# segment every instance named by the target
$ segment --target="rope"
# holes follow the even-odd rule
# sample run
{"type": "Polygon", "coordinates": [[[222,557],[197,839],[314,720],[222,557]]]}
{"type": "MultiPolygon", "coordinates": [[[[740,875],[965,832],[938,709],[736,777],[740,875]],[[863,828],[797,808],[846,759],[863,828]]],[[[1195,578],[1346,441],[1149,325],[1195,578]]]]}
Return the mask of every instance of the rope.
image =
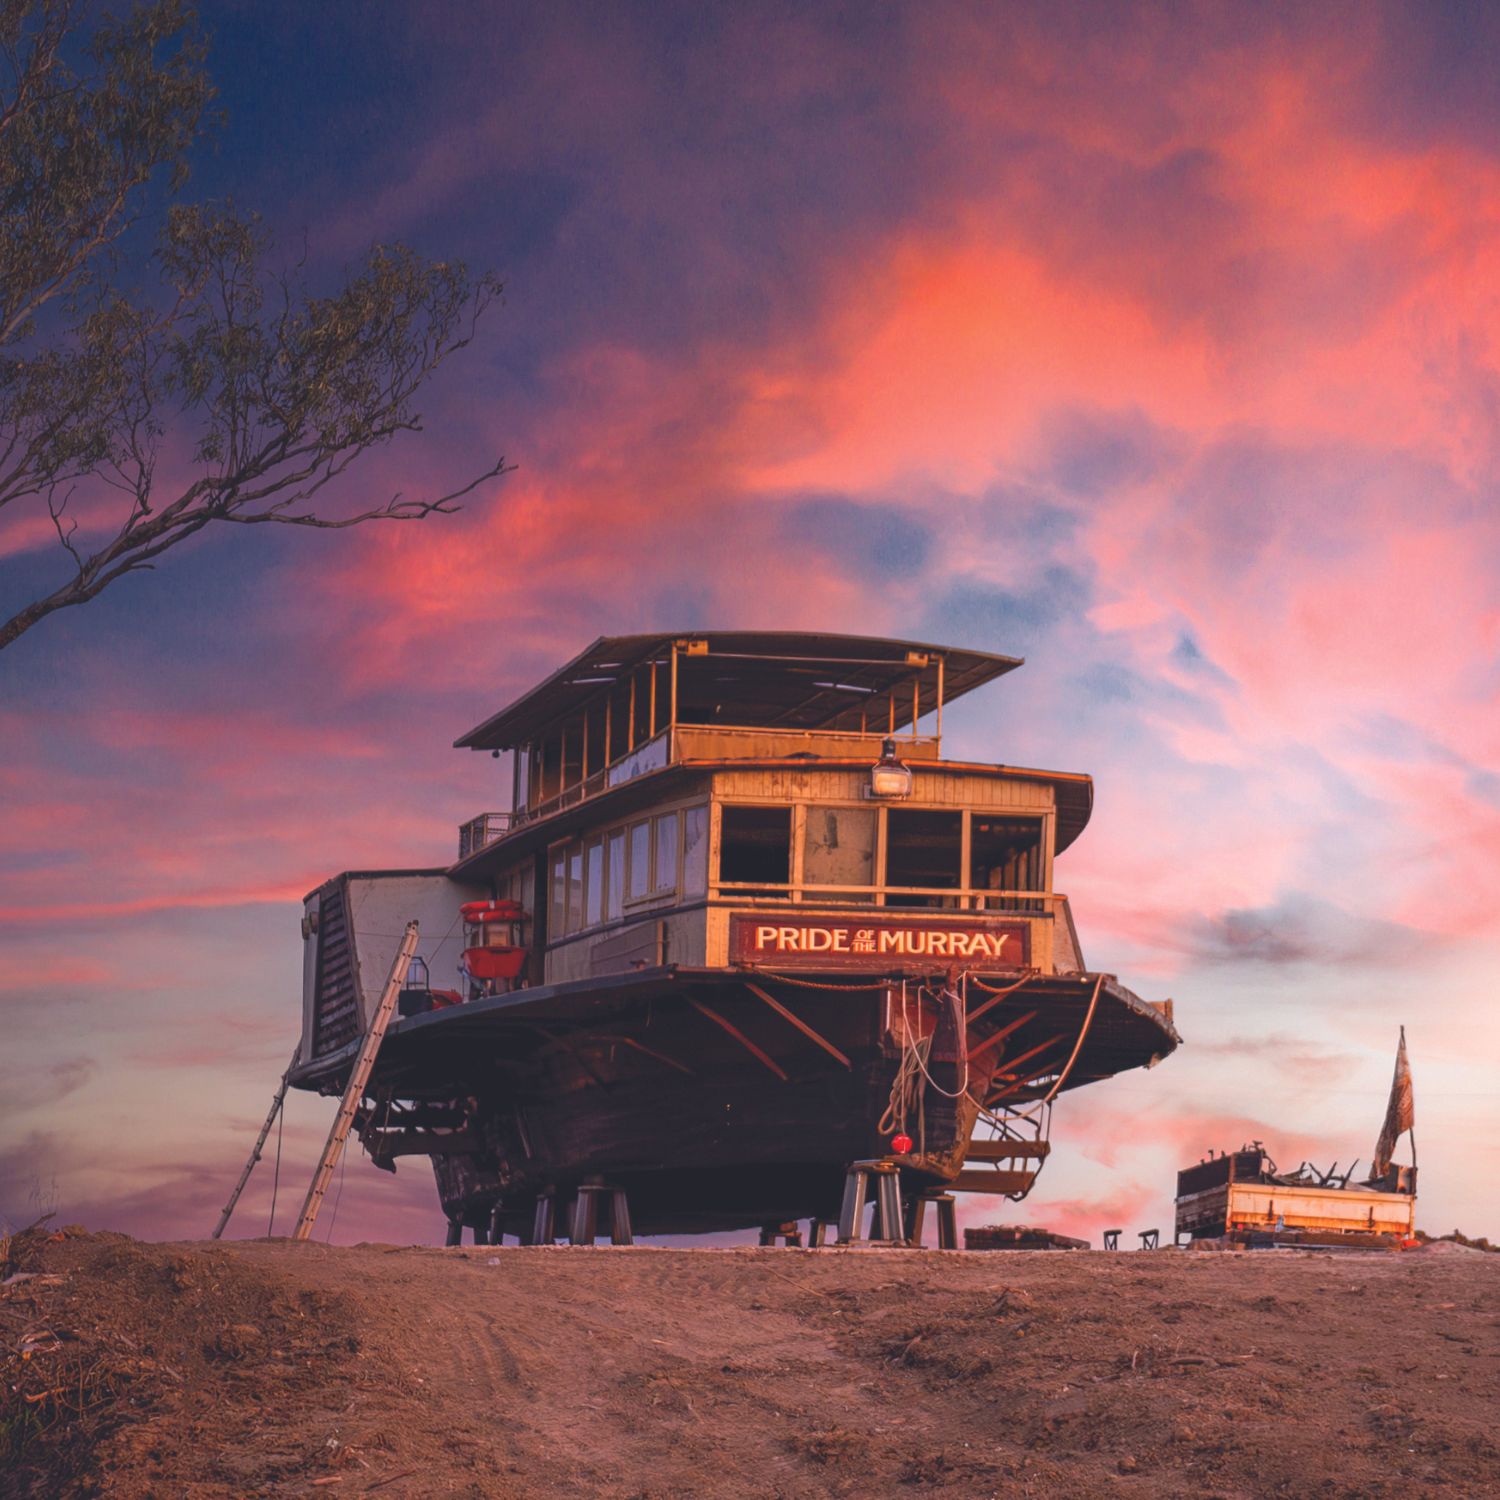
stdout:
{"type": "Polygon", "coordinates": [[[810,989],[840,992],[868,992],[883,989],[893,982],[888,978],[882,977],[869,983],[853,984],[836,984],[813,981],[757,968],[750,971],[778,981],[810,989]]]}
{"type": "Polygon", "coordinates": [[[930,1049],[930,1038],[912,1037],[906,1014],[906,981],[902,980],[902,1057],[893,1082],[888,1105],[877,1127],[880,1134],[887,1135],[906,1130],[910,1112],[915,1109],[917,1121],[917,1154],[925,1154],[925,1055],[930,1049]]]}
{"type": "Polygon", "coordinates": [[[986,984],[976,976],[966,971],[963,977],[966,982],[971,982],[978,988],[994,996],[1004,996],[1014,992],[1026,984],[1040,972],[1034,969],[1028,969],[1016,983],[1003,987],[996,987],[986,984]]]}
{"type": "Polygon", "coordinates": [[[1067,1079],[1081,1051],[1089,1031],[1105,978],[1101,973],[1096,980],[1091,1000],[1076,1043],[1066,1064],[1042,1102],[1049,1103],[1053,1100],[1067,1079]]]}
{"type": "Polygon", "coordinates": [[[919,1055],[930,1046],[930,1039],[920,1038],[912,1046],[903,1046],[903,1054],[893,1082],[888,1106],[877,1127],[882,1136],[906,1131],[910,1113],[915,1112],[917,1123],[917,1154],[925,1154],[925,1088],[922,1081],[925,1075],[919,1055]]]}
{"type": "MultiPolygon", "coordinates": [[[[968,1091],[969,1074],[967,1045],[964,1052],[964,1079],[957,1092],[948,1091],[940,1086],[932,1077],[926,1065],[931,1049],[931,1037],[920,1040],[925,1042],[926,1046],[919,1045],[914,1050],[917,1057],[917,1065],[927,1083],[937,1093],[946,1098],[955,1100],[964,1096],[968,1091]]],[[[906,1030],[905,986],[903,982],[902,1014],[904,1035],[906,1030]]],[[[922,985],[919,995],[928,987],[922,985]]]]}
{"type": "Polygon", "coordinates": [[[335,1226],[344,1183],[344,1176],[347,1168],[348,1154],[347,1150],[341,1155],[338,1186],[325,1240],[330,1243],[335,1226]]]}
{"type": "MultiPolygon", "coordinates": [[[[908,1120],[914,1111],[917,1121],[917,1154],[925,1154],[925,1096],[927,1087],[943,1097],[956,1100],[967,1095],[969,1082],[968,1055],[965,1047],[963,1080],[957,1091],[949,1091],[936,1082],[928,1067],[933,1037],[914,1036],[907,1014],[907,983],[903,979],[901,988],[902,1056],[893,1081],[888,1105],[877,1127],[883,1136],[906,1130],[908,1120]]],[[[923,984],[918,991],[919,997],[926,992],[928,987],[923,984]]]]}

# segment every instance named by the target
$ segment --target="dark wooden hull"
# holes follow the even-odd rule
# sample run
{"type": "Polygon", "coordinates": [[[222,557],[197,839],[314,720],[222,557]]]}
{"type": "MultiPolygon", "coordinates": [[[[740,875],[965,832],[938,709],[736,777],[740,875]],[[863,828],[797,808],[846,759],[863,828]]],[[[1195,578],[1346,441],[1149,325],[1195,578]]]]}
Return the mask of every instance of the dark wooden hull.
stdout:
{"type": "MultiPolygon", "coordinates": [[[[564,1200],[588,1177],[626,1189],[635,1230],[647,1233],[729,1230],[806,1217],[836,1218],[848,1162],[891,1154],[891,1125],[882,1126],[903,1052],[893,996],[883,989],[823,989],[756,979],[776,1008],[734,972],[659,970],[622,982],[532,990],[401,1022],[388,1035],[373,1082],[374,1097],[444,1102],[463,1123],[454,1131],[427,1136],[443,1207],[450,1219],[524,1234],[530,1227],[538,1194],[551,1191],[564,1200]],[[817,1038],[787,1019],[790,1010],[817,1038]]],[[[905,1122],[917,1145],[900,1159],[910,1188],[951,1181],[960,1170],[980,1101],[1014,1084],[1005,1059],[1033,1058],[1057,1071],[1075,1046],[1095,976],[1031,979],[1018,993],[990,1006],[947,1061],[935,1045],[921,1111],[905,1122]],[[1004,1029],[1004,1043],[979,1050],[1004,1029]]],[[[1162,1014],[1116,987],[1074,1062],[1079,1082],[1170,1052],[1177,1039],[1162,1014]]],[[[333,1059],[295,1076],[302,1087],[336,1088],[348,1067],[333,1059]]],[[[929,998],[919,1029],[931,1033],[942,1007],[929,998]]],[[[365,1141],[377,1161],[392,1139],[372,1130],[365,1141]]],[[[424,1137],[407,1132],[399,1151],[421,1151],[424,1137]]],[[[920,1013],[913,991],[908,1016],[920,1013]]],[[[986,997],[974,990],[971,1011],[986,997]]]]}

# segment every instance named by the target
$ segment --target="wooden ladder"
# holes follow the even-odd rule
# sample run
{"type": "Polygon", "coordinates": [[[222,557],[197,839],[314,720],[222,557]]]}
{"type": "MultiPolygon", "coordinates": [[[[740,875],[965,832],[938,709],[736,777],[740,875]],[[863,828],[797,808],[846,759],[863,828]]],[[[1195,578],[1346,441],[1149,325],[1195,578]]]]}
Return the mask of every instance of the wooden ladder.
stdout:
{"type": "Polygon", "coordinates": [[[294,1241],[305,1241],[309,1237],[328,1187],[341,1156],[381,1045],[401,987],[417,945],[418,923],[413,919],[407,923],[404,936],[359,1053],[292,1237],[294,1241]]]}
{"type": "Polygon", "coordinates": [[[216,1240],[221,1237],[257,1163],[260,1159],[271,1129],[282,1109],[289,1083],[290,1072],[295,1068],[300,1054],[300,1041],[280,1079],[269,1111],[250,1155],[211,1235],[216,1240]]]}

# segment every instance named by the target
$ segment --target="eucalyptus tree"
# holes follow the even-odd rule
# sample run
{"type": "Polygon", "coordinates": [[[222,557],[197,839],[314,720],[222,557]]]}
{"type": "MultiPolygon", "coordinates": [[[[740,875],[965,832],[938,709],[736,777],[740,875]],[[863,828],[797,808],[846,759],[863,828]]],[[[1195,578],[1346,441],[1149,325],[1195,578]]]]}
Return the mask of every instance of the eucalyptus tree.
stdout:
{"type": "Polygon", "coordinates": [[[506,469],[503,457],[446,494],[352,499],[346,474],[359,457],[422,426],[415,401],[437,368],[471,341],[477,321],[501,294],[497,279],[393,245],[377,245],[326,288],[315,288],[305,266],[272,267],[270,241],[258,220],[226,205],[185,200],[190,149],[213,122],[214,99],[198,20],[182,0],[143,0],[120,19],[101,14],[83,0],[0,0],[0,532],[22,548],[49,537],[56,573],[44,578],[0,626],[1,649],[55,610],[85,602],[208,526],[269,524],[329,528],[439,514],[506,469]]]}

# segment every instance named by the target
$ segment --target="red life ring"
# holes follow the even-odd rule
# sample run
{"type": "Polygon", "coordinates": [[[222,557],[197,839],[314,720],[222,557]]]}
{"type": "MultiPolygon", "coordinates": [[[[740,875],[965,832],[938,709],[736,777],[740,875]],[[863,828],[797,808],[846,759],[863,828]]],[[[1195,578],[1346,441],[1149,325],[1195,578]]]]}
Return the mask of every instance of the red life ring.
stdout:
{"type": "Polygon", "coordinates": [[[496,900],[492,901],[476,901],[463,904],[460,908],[460,914],[465,922],[478,925],[520,921],[524,914],[520,903],[513,900],[496,900]]]}

